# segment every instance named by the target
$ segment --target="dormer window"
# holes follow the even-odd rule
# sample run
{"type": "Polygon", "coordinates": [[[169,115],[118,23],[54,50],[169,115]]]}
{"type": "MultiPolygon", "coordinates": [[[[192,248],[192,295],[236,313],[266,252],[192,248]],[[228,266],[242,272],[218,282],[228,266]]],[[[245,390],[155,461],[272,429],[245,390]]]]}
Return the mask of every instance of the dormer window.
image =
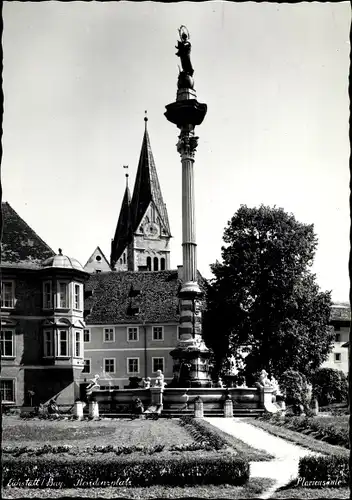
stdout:
{"type": "Polygon", "coordinates": [[[45,281],[43,284],[43,309],[52,309],[52,285],[51,281],[45,281]]]}
{"type": "Polygon", "coordinates": [[[9,281],[5,280],[7,281],[2,281],[1,288],[1,307],[4,308],[14,308],[15,300],[14,287],[14,283],[13,281],[9,281]]]}
{"type": "Polygon", "coordinates": [[[68,283],[67,282],[58,282],[57,306],[57,307],[63,309],[68,309],[69,307],[68,285],[68,283]]]}

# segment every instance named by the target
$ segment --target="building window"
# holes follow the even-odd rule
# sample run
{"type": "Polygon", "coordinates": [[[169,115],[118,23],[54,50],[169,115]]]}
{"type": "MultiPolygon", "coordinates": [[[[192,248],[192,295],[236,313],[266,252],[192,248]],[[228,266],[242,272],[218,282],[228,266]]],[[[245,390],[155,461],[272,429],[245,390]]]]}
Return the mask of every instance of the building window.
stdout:
{"type": "Polygon", "coordinates": [[[154,271],[158,271],[159,269],[159,261],[157,257],[154,257],[153,264],[154,262],[154,271]]]}
{"type": "Polygon", "coordinates": [[[87,343],[91,341],[91,334],[90,329],[84,329],[84,342],[87,343]]]}
{"type": "Polygon", "coordinates": [[[123,263],[126,264],[126,255],[124,252],[123,257],[123,263]]]}
{"type": "Polygon", "coordinates": [[[67,282],[58,282],[58,302],[57,306],[58,308],[67,309],[69,308],[68,291],[68,286],[67,282]]]}
{"type": "Polygon", "coordinates": [[[114,373],[115,371],[115,358],[107,358],[109,359],[104,359],[104,371],[107,373],[114,373]]]}
{"type": "Polygon", "coordinates": [[[127,330],[127,339],[129,342],[134,341],[132,342],[140,340],[139,339],[139,328],[137,327],[128,327],[127,330]]]}
{"type": "Polygon", "coordinates": [[[341,342],[341,334],[339,333],[335,333],[335,342],[341,342]]]}
{"type": "Polygon", "coordinates": [[[53,357],[54,355],[54,350],[53,331],[51,330],[44,330],[44,357],[53,357]]]}
{"type": "Polygon", "coordinates": [[[139,373],[139,358],[127,358],[127,373],[130,374],[134,374],[139,373]]]}
{"type": "Polygon", "coordinates": [[[2,281],[1,286],[1,307],[4,308],[14,308],[15,297],[14,296],[14,282],[12,281],[2,281]]]}
{"type": "Polygon", "coordinates": [[[15,357],[14,335],[14,331],[10,330],[1,330],[1,356],[4,357],[15,357]]]}
{"type": "Polygon", "coordinates": [[[83,373],[87,373],[88,375],[91,371],[91,359],[84,359],[84,366],[82,372],[83,373]]]}
{"type": "Polygon", "coordinates": [[[158,369],[159,370],[164,371],[164,358],[162,357],[153,357],[152,360],[152,367],[153,373],[156,373],[158,369]]]}
{"type": "Polygon", "coordinates": [[[335,353],[334,356],[334,361],[337,362],[341,362],[341,353],[335,353]]]}
{"type": "Polygon", "coordinates": [[[147,257],[146,262],[148,272],[149,271],[151,271],[151,257],[147,257]]]}
{"type": "Polygon", "coordinates": [[[161,258],[160,263],[160,268],[161,270],[165,270],[165,258],[161,258]]]}
{"type": "Polygon", "coordinates": [[[14,403],[15,401],[15,381],[12,379],[4,379],[0,381],[1,395],[1,402],[4,403],[14,403]]]}
{"type": "Polygon", "coordinates": [[[81,285],[79,284],[74,284],[74,309],[76,310],[80,310],[82,309],[81,298],[81,285]]]}
{"type": "Polygon", "coordinates": [[[52,285],[51,281],[45,281],[43,284],[43,309],[52,309],[52,285]]]}
{"type": "Polygon", "coordinates": [[[82,356],[82,352],[81,331],[77,330],[75,332],[75,357],[80,357],[82,356]]]}
{"type": "Polygon", "coordinates": [[[68,331],[66,330],[60,330],[58,333],[58,356],[67,357],[69,356],[68,351],[68,331]]]}
{"type": "Polygon", "coordinates": [[[104,342],[114,342],[114,328],[104,328],[104,342]]]}
{"type": "Polygon", "coordinates": [[[164,340],[163,329],[163,327],[161,326],[153,326],[152,332],[153,330],[153,334],[152,336],[153,340],[161,341],[164,340]]]}

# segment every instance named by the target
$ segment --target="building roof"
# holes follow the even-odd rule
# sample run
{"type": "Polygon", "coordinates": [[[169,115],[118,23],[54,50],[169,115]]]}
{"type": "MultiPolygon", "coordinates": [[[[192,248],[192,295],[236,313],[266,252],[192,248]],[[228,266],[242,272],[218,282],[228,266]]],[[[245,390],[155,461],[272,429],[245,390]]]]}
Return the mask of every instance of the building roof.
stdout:
{"type": "Polygon", "coordinates": [[[351,312],[350,305],[346,303],[336,304],[336,303],[332,305],[331,310],[331,321],[343,321],[350,322],[351,320],[351,312]]]}
{"type": "Polygon", "coordinates": [[[132,199],[131,206],[133,226],[133,232],[137,229],[151,201],[153,201],[159,216],[161,223],[169,236],[171,236],[167,210],[165,205],[163,199],[157,174],[154,159],[151,148],[149,136],[147,128],[147,118],[145,118],[145,129],[140,156],[133,194],[132,199]]]}
{"type": "Polygon", "coordinates": [[[8,202],[1,202],[2,214],[2,231],[1,254],[1,263],[5,265],[10,264],[14,265],[17,264],[23,267],[28,263],[28,267],[33,267],[33,264],[39,264],[44,260],[56,254],[15,211],[8,202]]]}
{"type": "MultiPolygon", "coordinates": [[[[136,271],[127,271],[93,274],[85,285],[85,310],[89,312],[85,319],[87,325],[102,324],[112,325],[117,324],[127,324],[156,323],[179,322],[178,295],[181,284],[177,270],[168,270],[166,271],[152,271],[148,272],[136,271]]],[[[199,273],[199,285],[206,292],[206,282],[199,273]]]]}
{"type": "Polygon", "coordinates": [[[111,253],[110,262],[113,266],[115,264],[131,240],[133,231],[132,227],[131,212],[131,197],[128,185],[126,187],[125,192],[120,211],[120,213],[116,229],[114,238],[111,245],[111,253]]]}
{"type": "Polygon", "coordinates": [[[81,271],[83,272],[84,270],[82,266],[78,260],[74,259],[62,254],[61,248],[59,250],[59,254],[48,258],[42,264],[43,269],[51,268],[62,269],[69,269],[81,271]]]}

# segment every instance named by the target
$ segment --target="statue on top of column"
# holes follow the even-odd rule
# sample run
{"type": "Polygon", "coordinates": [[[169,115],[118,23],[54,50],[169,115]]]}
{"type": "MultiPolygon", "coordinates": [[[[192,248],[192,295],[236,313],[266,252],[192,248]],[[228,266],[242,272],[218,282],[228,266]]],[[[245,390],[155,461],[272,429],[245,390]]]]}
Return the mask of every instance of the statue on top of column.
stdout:
{"type": "Polygon", "coordinates": [[[191,48],[191,44],[189,40],[190,36],[188,31],[186,27],[182,25],[179,29],[179,34],[180,40],[178,40],[176,48],[178,50],[176,54],[181,59],[182,70],[179,75],[178,82],[178,88],[193,88],[194,83],[192,77],[194,72],[190,58],[191,48]]]}

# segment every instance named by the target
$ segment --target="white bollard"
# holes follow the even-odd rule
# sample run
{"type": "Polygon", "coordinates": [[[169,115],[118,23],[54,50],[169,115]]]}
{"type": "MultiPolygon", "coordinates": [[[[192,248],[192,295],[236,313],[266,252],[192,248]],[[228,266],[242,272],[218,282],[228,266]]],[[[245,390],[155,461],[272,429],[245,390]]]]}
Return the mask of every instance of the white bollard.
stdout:
{"type": "Polygon", "coordinates": [[[89,418],[94,419],[98,419],[99,417],[99,406],[97,401],[90,401],[89,404],[89,418]]]}
{"type": "Polygon", "coordinates": [[[74,416],[77,420],[82,420],[83,418],[83,408],[84,403],[81,401],[75,401],[74,406],[74,408],[73,412],[74,416]]]}

